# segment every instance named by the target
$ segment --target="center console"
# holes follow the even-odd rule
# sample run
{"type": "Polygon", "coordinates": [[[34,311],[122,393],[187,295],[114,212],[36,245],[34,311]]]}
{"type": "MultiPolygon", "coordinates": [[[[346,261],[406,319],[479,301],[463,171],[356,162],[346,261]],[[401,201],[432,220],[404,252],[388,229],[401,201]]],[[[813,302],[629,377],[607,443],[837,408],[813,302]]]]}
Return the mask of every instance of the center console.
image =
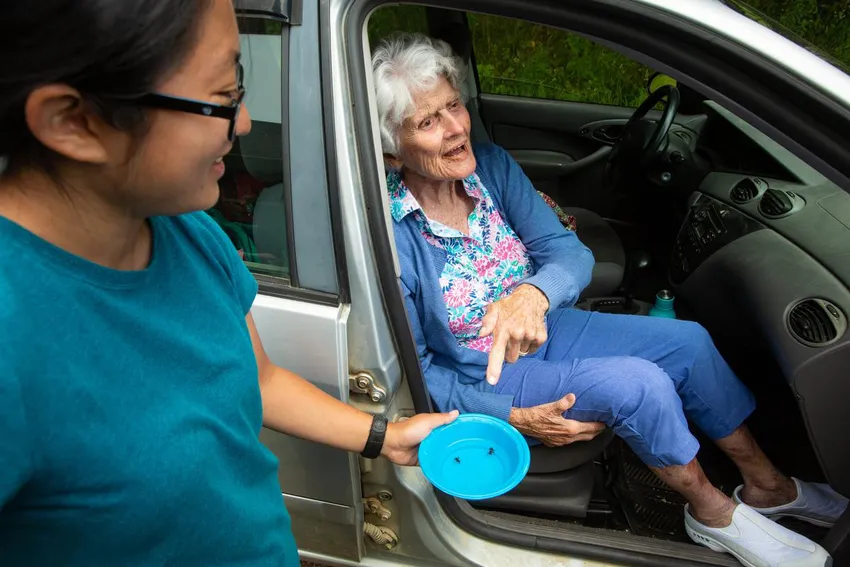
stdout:
{"type": "Polygon", "coordinates": [[[677,285],[683,282],[711,255],[724,246],[745,235],[765,228],[764,226],[727,205],[703,194],[699,194],[692,203],[687,216],[681,228],[674,248],[670,271],[671,282],[677,285]]]}
{"type": "Polygon", "coordinates": [[[651,307],[650,304],[640,300],[621,296],[614,296],[610,297],[590,298],[583,298],[576,303],[575,308],[581,310],[602,312],[607,313],[633,315],[648,315],[651,307]]]}

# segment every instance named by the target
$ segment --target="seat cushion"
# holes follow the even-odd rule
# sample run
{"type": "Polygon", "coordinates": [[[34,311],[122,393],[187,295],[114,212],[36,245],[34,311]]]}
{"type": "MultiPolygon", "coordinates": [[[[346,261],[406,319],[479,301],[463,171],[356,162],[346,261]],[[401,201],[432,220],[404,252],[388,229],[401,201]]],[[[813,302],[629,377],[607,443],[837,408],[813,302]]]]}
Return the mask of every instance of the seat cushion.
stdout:
{"type": "Polygon", "coordinates": [[[611,429],[607,429],[589,441],[583,441],[560,447],[548,447],[544,445],[536,445],[530,448],[531,459],[529,474],[547,474],[565,471],[576,468],[592,461],[601,454],[614,438],[614,434],[611,429]]]}
{"type": "Polygon", "coordinates": [[[596,262],[593,270],[592,281],[582,294],[583,297],[599,297],[613,294],[621,284],[624,275],[626,259],[625,252],[619,237],[609,223],[597,214],[587,209],[566,207],[562,209],[566,214],[575,217],[578,237],[592,252],[596,262]]]}

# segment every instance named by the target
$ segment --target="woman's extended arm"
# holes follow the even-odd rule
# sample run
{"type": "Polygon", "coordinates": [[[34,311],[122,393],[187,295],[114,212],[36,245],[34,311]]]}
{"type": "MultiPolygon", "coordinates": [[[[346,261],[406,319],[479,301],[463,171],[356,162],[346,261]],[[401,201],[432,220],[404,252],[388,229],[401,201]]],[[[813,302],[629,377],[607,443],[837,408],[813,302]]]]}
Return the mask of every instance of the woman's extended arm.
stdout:
{"type": "MultiPolygon", "coordinates": [[[[246,319],[257,361],[263,409],[263,424],[268,428],[303,439],[320,443],[348,451],[359,452],[364,449],[372,421],[372,416],[356,409],[329,395],[294,373],[273,364],[267,356],[250,313],[246,319]]],[[[417,464],[417,447],[433,428],[451,422],[457,414],[421,414],[403,422],[389,424],[382,453],[386,457],[397,464],[408,465],[417,464]]]]}

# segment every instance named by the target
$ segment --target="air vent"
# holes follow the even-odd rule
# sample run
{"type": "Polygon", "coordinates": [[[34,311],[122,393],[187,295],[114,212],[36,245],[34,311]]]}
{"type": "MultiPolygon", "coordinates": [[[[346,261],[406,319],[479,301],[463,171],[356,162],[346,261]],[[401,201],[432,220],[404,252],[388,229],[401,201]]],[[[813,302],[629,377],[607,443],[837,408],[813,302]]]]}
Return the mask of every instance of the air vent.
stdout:
{"type": "Polygon", "coordinates": [[[842,312],[830,302],[818,299],[808,299],[796,304],[788,313],[788,327],[793,337],[805,345],[813,347],[825,346],[835,341],[846,331],[847,325],[846,319],[842,312]]]}
{"type": "Polygon", "coordinates": [[[805,206],[805,202],[801,197],[790,191],[786,191],[775,189],[767,189],[759,202],[758,208],[760,213],[767,218],[774,219],[782,218],[790,215],[800,210],[805,206]]]}
{"type": "Polygon", "coordinates": [[[751,201],[757,197],[759,193],[759,188],[754,180],[749,178],[745,178],[737,183],[733,188],[730,194],[732,201],[739,204],[743,204],[751,201]]]}
{"type": "Polygon", "coordinates": [[[793,206],[793,201],[785,192],[773,189],[769,189],[763,196],[759,203],[759,211],[766,216],[775,218],[783,216],[792,210],[793,206]]]}

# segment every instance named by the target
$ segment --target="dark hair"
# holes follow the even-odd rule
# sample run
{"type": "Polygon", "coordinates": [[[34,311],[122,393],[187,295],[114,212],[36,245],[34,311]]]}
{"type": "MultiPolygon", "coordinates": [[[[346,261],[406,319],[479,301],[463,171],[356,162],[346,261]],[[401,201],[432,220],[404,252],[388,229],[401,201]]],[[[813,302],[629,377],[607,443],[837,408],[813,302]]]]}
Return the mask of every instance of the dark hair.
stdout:
{"type": "Polygon", "coordinates": [[[0,17],[0,119],[0,156],[8,157],[7,172],[18,169],[26,164],[50,167],[53,155],[34,138],[25,121],[25,104],[30,93],[39,86],[50,84],[66,84],[78,90],[85,100],[108,124],[123,130],[134,132],[144,124],[145,112],[129,102],[149,92],[182,62],[194,42],[197,28],[211,0],[15,0],[4,3],[0,17]]]}

